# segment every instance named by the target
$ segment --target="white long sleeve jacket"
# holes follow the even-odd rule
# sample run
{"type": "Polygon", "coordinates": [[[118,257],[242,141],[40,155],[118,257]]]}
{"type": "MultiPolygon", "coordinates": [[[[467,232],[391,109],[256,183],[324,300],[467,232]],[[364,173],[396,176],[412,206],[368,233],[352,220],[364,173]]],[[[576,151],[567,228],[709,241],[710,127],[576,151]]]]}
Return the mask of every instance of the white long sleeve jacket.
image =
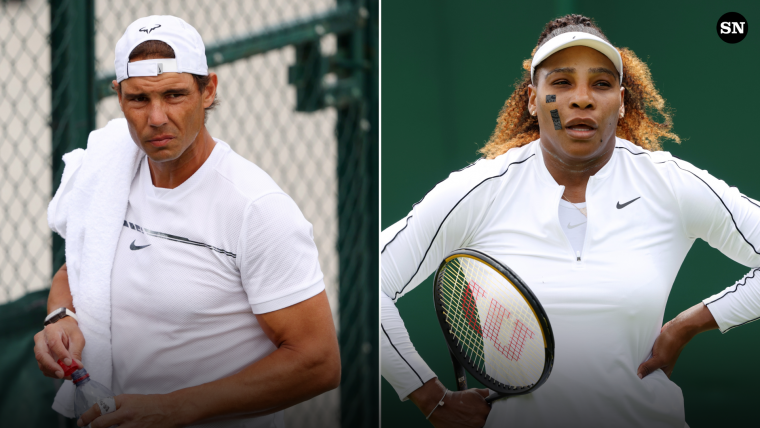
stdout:
{"type": "Polygon", "coordinates": [[[755,274],[760,266],[760,204],[700,169],[665,152],[650,152],[619,138],[612,158],[600,171],[589,179],[586,194],[588,221],[582,256],[578,259],[558,220],[558,205],[565,188],[556,183],[545,166],[539,140],[490,160],[482,160],[449,176],[414,206],[409,215],[383,232],[381,239],[382,334],[381,371],[402,399],[435,376],[414,349],[393,302],[416,287],[433,272],[448,253],[463,246],[483,251],[512,268],[531,288],[549,315],[556,343],[554,368],[547,382],[533,393],[495,402],[485,427],[681,427],[685,426],[682,391],[660,370],[640,380],[636,368],[650,356],[652,346],[660,331],[667,299],[681,264],[697,237],[753,270],[724,292],[705,300],[722,331],[760,317],[760,275],[755,274]]]}

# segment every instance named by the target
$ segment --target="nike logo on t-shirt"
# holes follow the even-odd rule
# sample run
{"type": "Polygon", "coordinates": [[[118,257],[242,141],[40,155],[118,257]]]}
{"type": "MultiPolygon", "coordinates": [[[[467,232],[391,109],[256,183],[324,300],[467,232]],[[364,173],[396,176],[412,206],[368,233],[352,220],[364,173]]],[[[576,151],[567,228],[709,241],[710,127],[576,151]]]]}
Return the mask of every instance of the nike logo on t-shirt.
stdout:
{"type": "Polygon", "coordinates": [[[621,204],[618,200],[617,205],[617,209],[621,209],[632,203],[637,200],[641,198],[639,197],[637,197],[623,204],[621,204]]]}
{"type": "Polygon", "coordinates": [[[130,249],[134,251],[135,250],[139,250],[151,245],[151,244],[146,245],[142,246],[139,246],[135,245],[135,241],[137,240],[134,240],[130,245],[130,249]]]}
{"type": "Polygon", "coordinates": [[[568,229],[573,229],[586,223],[587,222],[584,222],[580,223],[576,225],[570,225],[570,223],[568,223],[568,229]]]}

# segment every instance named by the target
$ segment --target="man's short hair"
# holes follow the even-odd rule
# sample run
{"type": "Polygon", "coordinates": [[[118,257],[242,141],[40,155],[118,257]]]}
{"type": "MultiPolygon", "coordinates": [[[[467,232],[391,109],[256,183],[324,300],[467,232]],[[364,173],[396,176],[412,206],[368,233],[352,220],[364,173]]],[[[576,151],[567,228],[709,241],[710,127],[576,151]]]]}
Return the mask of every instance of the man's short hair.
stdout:
{"type": "MultiPolygon", "coordinates": [[[[175,58],[175,53],[172,47],[160,40],[149,40],[140,44],[133,49],[129,56],[129,61],[151,59],[175,58]]],[[[202,94],[206,87],[210,82],[210,76],[192,74],[192,75],[199,90],[202,94]]],[[[205,108],[205,113],[213,109],[219,104],[218,99],[216,97],[210,106],[205,108]]],[[[206,118],[204,114],[204,124],[206,118]]]]}

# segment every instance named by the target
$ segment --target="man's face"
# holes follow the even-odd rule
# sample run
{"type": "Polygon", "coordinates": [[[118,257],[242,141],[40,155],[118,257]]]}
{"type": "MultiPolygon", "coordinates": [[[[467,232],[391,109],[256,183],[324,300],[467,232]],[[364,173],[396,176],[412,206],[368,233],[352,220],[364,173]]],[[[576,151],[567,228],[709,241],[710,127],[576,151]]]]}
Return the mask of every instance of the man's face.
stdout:
{"type": "Polygon", "coordinates": [[[541,141],[545,149],[566,162],[582,162],[596,158],[606,151],[608,143],[615,138],[618,119],[623,112],[623,98],[624,90],[619,83],[619,77],[613,64],[606,56],[594,49],[583,46],[576,46],[559,51],[544,61],[535,72],[536,86],[531,88],[529,108],[536,111],[541,132],[541,141]]]}
{"type": "Polygon", "coordinates": [[[166,73],[158,76],[140,77],[133,77],[122,81],[119,96],[120,105],[127,120],[131,137],[145,152],[153,162],[163,162],[176,160],[194,143],[204,124],[204,107],[211,105],[215,91],[216,78],[205,88],[204,93],[200,92],[192,75],[188,73],[166,73]]]}

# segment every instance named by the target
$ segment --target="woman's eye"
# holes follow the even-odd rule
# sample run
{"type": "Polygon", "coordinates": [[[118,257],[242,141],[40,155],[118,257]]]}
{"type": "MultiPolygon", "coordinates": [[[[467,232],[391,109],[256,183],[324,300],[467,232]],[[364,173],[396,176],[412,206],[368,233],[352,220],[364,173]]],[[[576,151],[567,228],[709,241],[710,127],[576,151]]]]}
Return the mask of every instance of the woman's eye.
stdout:
{"type": "Polygon", "coordinates": [[[558,80],[554,82],[553,81],[553,85],[557,85],[568,84],[570,83],[566,80],[562,79],[563,80],[558,80]]]}
{"type": "Polygon", "coordinates": [[[598,83],[594,84],[598,86],[611,87],[611,84],[609,82],[603,81],[599,81],[601,82],[596,82],[598,83]]]}

